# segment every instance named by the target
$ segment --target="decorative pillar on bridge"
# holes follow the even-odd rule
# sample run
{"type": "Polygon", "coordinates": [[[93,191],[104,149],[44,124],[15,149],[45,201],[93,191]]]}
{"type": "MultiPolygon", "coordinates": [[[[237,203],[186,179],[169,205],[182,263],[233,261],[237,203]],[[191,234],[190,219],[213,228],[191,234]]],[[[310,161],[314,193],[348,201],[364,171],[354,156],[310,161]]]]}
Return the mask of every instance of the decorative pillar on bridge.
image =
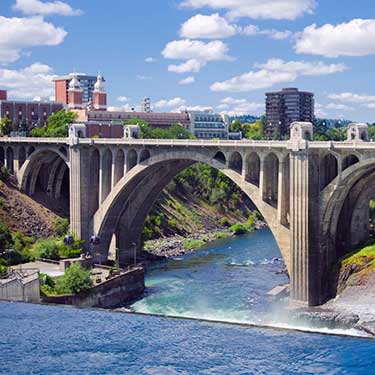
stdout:
{"type": "Polygon", "coordinates": [[[317,257],[319,253],[320,244],[319,231],[319,156],[309,149],[308,142],[313,139],[313,127],[311,123],[293,123],[291,130],[291,138],[288,147],[291,151],[290,158],[290,204],[291,268],[290,272],[291,276],[291,298],[293,302],[299,305],[317,305],[321,297],[320,273],[320,269],[317,257]]]}

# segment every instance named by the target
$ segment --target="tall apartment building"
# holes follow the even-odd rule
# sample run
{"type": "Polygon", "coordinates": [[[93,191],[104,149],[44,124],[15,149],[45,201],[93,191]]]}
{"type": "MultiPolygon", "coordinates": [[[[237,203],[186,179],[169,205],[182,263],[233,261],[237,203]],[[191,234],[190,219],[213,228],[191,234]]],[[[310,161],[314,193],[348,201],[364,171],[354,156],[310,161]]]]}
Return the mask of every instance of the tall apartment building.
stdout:
{"type": "MultiPolygon", "coordinates": [[[[83,107],[84,106],[93,101],[94,97],[95,84],[97,81],[97,76],[91,76],[83,74],[79,74],[71,73],[70,75],[58,77],[53,80],[55,84],[55,100],[68,106],[69,100],[69,87],[71,80],[75,77],[78,81],[82,90],[83,107]]],[[[104,77],[102,82],[105,82],[104,77]]]]}
{"type": "Polygon", "coordinates": [[[314,109],[314,94],[309,92],[302,92],[295,88],[285,88],[281,90],[283,91],[266,93],[266,134],[269,139],[280,139],[285,136],[289,136],[290,126],[293,122],[297,121],[312,122],[315,120],[314,109]]]}

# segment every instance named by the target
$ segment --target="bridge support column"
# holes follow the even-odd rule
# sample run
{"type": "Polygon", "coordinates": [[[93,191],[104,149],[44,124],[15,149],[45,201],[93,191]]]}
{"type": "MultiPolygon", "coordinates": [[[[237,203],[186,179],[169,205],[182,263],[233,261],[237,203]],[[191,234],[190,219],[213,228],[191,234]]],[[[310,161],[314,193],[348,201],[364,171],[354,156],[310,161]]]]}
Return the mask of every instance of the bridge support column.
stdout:
{"type": "Polygon", "coordinates": [[[307,150],[303,150],[296,152],[292,152],[290,159],[290,184],[291,238],[291,297],[292,301],[298,304],[310,306],[314,306],[322,303],[321,280],[321,270],[317,261],[317,257],[320,249],[319,224],[319,197],[318,174],[318,158],[307,150]]]}
{"type": "Polygon", "coordinates": [[[90,149],[78,146],[70,147],[70,224],[72,233],[80,239],[85,241],[85,250],[89,250],[89,239],[91,234],[90,227],[90,198],[93,193],[93,187],[90,180],[90,174],[95,172],[91,170],[90,161],[90,149]]]}

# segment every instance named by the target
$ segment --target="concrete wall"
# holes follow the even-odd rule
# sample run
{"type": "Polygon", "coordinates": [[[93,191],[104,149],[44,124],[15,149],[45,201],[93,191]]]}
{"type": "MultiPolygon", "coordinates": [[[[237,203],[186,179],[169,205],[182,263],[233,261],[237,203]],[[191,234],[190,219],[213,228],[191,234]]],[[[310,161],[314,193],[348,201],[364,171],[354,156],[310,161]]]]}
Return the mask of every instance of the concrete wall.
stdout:
{"type": "Polygon", "coordinates": [[[40,303],[40,292],[39,273],[35,273],[22,279],[15,278],[8,281],[4,281],[0,286],[0,300],[11,301],[15,302],[40,303]]]}
{"type": "Polygon", "coordinates": [[[137,268],[135,269],[113,278],[89,290],[75,295],[52,297],[42,297],[42,301],[48,303],[73,305],[80,307],[113,308],[127,303],[139,297],[143,294],[145,288],[144,277],[144,272],[143,268],[137,268]]]}

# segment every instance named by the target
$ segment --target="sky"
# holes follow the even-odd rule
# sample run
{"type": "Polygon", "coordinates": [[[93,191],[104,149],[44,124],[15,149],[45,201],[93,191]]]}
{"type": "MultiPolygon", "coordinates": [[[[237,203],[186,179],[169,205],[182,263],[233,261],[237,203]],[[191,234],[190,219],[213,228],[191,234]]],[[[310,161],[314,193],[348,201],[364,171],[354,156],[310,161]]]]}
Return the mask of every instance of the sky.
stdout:
{"type": "Polygon", "coordinates": [[[232,115],[250,114],[257,115],[263,114],[265,93],[287,87],[297,87],[301,90],[315,92],[317,117],[349,119],[353,121],[375,122],[375,8],[373,0],[257,0],[61,0],[0,0],[0,89],[7,89],[11,99],[47,98],[54,96],[53,76],[75,72],[96,75],[99,71],[105,78],[111,109],[137,107],[144,96],[151,97],[154,111],[177,111],[185,108],[196,109],[211,108],[215,111],[232,115]]]}

